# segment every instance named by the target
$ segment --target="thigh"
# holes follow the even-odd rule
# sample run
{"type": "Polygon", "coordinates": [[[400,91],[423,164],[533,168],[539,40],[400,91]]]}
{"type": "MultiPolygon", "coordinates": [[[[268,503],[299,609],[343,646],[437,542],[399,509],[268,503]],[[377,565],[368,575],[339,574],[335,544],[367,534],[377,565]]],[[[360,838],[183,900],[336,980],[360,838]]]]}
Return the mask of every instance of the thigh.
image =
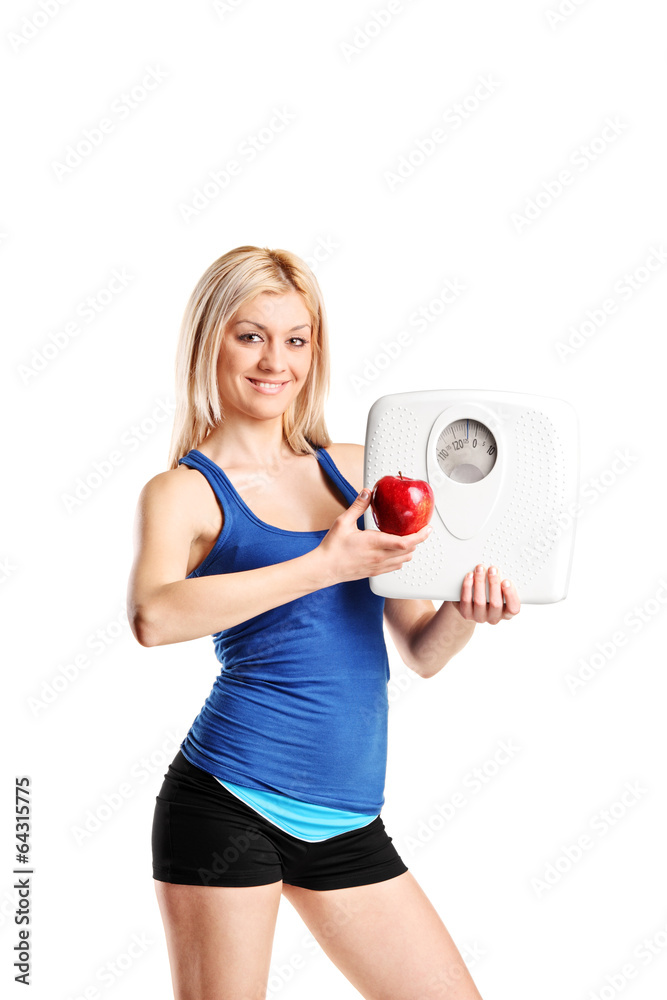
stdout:
{"type": "Polygon", "coordinates": [[[482,1000],[460,954],[441,919],[412,873],[408,872],[377,883],[323,891],[285,884],[282,893],[295,908],[315,938],[332,961],[366,1000],[482,1000]]]}
{"type": "Polygon", "coordinates": [[[282,882],[257,886],[230,887],[174,884],[155,880],[154,884],[165,931],[175,1000],[265,1000],[275,927],[281,895],[282,882]]]}

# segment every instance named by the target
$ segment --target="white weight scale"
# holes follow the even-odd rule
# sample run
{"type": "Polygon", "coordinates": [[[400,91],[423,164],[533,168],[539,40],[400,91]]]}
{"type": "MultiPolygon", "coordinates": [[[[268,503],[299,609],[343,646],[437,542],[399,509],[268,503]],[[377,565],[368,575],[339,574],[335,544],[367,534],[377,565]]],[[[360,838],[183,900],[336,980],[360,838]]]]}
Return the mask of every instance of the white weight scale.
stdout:
{"type": "MultiPolygon", "coordinates": [[[[370,590],[384,597],[459,600],[464,575],[479,563],[497,566],[502,579],[509,578],[514,582],[522,604],[556,603],[567,596],[573,554],[579,484],[579,431],[576,410],[565,400],[528,394],[479,390],[427,390],[385,395],[374,401],[369,411],[366,431],[364,484],[370,489],[385,475],[427,480],[434,493],[433,531],[401,569],[369,578],[370,590]]],[[[377,530],[370,505],[363,516],[366,530],[377,530]]]]}

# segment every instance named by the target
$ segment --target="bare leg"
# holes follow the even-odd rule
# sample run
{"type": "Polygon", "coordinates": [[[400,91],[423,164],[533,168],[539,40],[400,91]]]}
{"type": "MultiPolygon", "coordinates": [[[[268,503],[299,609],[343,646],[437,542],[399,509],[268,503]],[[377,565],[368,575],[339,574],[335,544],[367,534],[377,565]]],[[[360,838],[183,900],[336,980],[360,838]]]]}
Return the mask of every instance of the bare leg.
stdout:
{"type": "Polygon", "coordinates": [[[165,931],[175,1000],[265,1000],[276,921],[281,895],[282,881],[255,887],[227,887],[180,885],[153,880],[165,931]]]}
{"type": "Polygon", "coordinates": [[[397,877],[373,884],[333,890],[319,891],[283,884],[283,894],[294,907],[325,952],[343,974],[366,1000],[482,1000],[462,958],[439,915],[409,870],[397,877]]]}

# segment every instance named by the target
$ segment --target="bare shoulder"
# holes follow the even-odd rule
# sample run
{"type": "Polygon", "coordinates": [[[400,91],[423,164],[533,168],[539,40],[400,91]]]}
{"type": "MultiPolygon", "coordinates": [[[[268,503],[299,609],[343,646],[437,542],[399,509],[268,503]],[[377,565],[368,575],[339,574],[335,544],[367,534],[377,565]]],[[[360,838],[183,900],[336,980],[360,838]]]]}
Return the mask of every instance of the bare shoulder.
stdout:
{"type": "Polygon", "coordinates": [[[202,477],[189,475],[193,470],[186,466],[180,466],[176,468],[163,471],[153,476],[144,486],[141,492],[141,496],[152,499],[164,498],[166,500],[186,497],[197,490],[197,481],[202,477]]]}
{"type": "Polygon", "coordinates": [[[211,508],[218,508],[209,485],[203,475],[187,466],[183,465],[176,468],[160,472],[147,481],[140,493],[138,505],[140,517],[173,524],[177,523],[192,530],[193,536],[197,534],[202,526],[210,517],[211,508]]]}
{"type": "Polygon", "coordinates": [[[336,443],[328,446],[327,450],[338,468],[344,477],[358,492],[366,485],[363,481],[364,471],[364,456],[365,450],[364,445],[352,443],[336,443]]]}

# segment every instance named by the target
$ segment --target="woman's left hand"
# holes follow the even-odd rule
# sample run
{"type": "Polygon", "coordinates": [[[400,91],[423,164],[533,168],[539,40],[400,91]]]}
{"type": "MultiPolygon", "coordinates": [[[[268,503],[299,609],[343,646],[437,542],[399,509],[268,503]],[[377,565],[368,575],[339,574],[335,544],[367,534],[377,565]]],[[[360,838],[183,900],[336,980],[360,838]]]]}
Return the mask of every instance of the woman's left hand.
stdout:
{"type": "Polygon", "coordinates": [[[486,586],[487,572],[481,563],[473,571],[465,575],[462,585],[460,600],[452,603],[463,619],[480,623],[497,624],[501,619],[510,620],[520,611],[520,600],[517,592],[511,581],[506,579],[502,580],[496,566],[490,566],[488,570],[489,598],[488,604],[486,598],[486,586]]]}

